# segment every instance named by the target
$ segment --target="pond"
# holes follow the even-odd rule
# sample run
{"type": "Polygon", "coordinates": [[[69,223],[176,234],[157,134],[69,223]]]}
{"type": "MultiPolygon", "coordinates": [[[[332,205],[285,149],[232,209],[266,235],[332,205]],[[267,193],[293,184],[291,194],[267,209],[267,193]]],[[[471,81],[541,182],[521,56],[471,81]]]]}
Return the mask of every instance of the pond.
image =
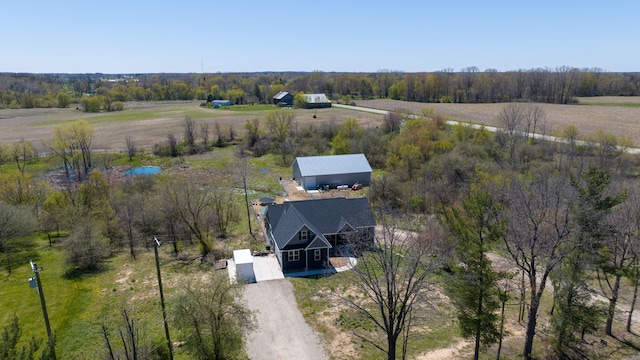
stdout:
{"type": "Polygon", "coordinates": [[[149,175],[156,174],[162,172],[162,168],[155,166],[141,166],[143,167],[139,167],[128,169],[130,170],[125,171],[125,174],[132,175],[149,175]]]}

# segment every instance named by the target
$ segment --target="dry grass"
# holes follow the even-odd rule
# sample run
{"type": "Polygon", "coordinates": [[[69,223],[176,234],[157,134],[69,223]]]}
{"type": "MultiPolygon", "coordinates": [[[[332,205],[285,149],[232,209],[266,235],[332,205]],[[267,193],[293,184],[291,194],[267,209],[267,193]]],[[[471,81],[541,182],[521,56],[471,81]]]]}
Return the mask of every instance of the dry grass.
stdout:
{"type": "MultiPolygon", "coordinates": [[[[73,108],[61,109],[0,109],[0,144],[23,140],[30,140],[36,148],[44,150],[52,135],[52,131],[55,126],[64,122],[83,119],[94,125],[95,133],[93,144],[94,149],[110,151],[122,151],[126,150],[125,137],[131,135],[138,147],[149,149],[154,145],[165,142],[169,133],[175,134],[178,138],[182,138],[184,130],[183,126],[185,117],[190,116],[198,124],[209,123],[209,140],[215,136],[215,124],[218,123],[225,135],[231,127],[236,134],[243,135],[246,120],[257,118],[262,122],[267,111],[261,110],[236,111],[202,108],[199,101],[166,101],[162,102],[127,102],[123,112],[97,113],[84,113],[73,108]]],[[[319,124],[333,121],[339,124],[350,118],[354,118],[364,127],[376,126],[382,123],[382,115],[371,114],[347,109],[329,108],[315,110],[295,109],[296,116],[294,121],[300,126],[313,123],[319,124]]]]}
{"type": "MultiPolygon", "coordinates": [[[[582,134],[592,133],[599,129],[603,129],[619,136],[630,136],[636,145],[640,144],[640,97],[600,97],[598,98],[579,98],[580,103],[608,104],[606,105],[573,105],[539,104],[544,110],[546,114],[547,128],[545,132],[551,134],[567,125],[575,125],[582,134]],[[637,104],[639,106],[628,106],[637,104]]],[[[419,103],[381,99],[382,100],[358,100],[356,105],[394,111],[399,110],[407,110],[417,114],[424,108],[432,107],[439,113],[448,117],[452,120],[470,122],[492,126],[500,126],[497,116],[505,104],[500,103],[494,104],[457,104],[419,103]]]]}

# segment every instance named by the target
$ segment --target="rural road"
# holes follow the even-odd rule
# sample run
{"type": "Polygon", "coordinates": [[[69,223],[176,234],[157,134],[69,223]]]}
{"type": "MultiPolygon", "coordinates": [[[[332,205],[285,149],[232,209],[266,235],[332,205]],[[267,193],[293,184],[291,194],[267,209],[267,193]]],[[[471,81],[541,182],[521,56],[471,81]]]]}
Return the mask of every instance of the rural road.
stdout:
{"type": "Polygon", "coordinates": [[[287,360],[291,359],[302,360],[327,360],[328,357],[318,336],[306,322],[298,309],[293,293],[293,288],[290,282],[285,279],[264,281],[246,285],[244,289],[244,297],[249,309],[256,311],[257,325],[256,330],[248,335],[246,347],[248,355],[252,360],[287,360]]]}
{"type": "MultiPolygon", "coordinates": [[[[389,111],[371,108],[366,108],[366,107],[337,104],[332,103],[331,106],[341,108],[349,109],[366,112],[385,115],[389,113],[389,111]]],[[[536,134],[530,134],[530,136],[547,141],[555,142],[568,143],[568,140],[554,136],[535,133],[536,134]]],[[[493,132],[497,132],[498,128],[497,127],[463,123],[468,125],[476,129],[482,128],[488,131],[493,132]]],[[[630,154],[640,154],[640,148],[622,148],[622,150],[630,154]]],[[[447,121],[447,124],[453,126],[460,124],[458,121],[447,121]]],[[[580,140],[576,140],[576,145],[588,145],[588,143],[580,140]]],[[[408,115],[407,118],[415,118],[415,115],[408,115]]]]}

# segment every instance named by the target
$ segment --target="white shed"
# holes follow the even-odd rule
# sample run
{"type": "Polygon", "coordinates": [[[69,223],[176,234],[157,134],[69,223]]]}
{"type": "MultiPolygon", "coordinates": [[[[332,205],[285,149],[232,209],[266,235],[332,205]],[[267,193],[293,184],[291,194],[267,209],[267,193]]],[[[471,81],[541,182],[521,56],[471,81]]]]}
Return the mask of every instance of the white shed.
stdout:
{"type": "Polygon", "coordinates": [[[236,275],[236,281],[239,282],[252,283],[256,281],[253,266],[253,260],[252,255],[250,249],[242,249],[240,250],[233,250],[233,256],[235,265],[236,275]]]}

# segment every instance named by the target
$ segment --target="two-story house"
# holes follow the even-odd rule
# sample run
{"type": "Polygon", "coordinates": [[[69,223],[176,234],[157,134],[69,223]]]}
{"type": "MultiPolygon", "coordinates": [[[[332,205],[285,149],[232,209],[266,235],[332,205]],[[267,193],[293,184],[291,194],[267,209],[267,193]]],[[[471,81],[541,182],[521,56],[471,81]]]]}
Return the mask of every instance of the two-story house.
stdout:
{"type": "Polygon", "coordinates": [[[369,247],[373,245],[376,222],[372,213],[370,205],[366,198],[330,198],[312,200],[294,201],[271,205],[267,206],[264,215],[267,239],[275,254],[284,272],[298,270],[306,271],[325,268],[329,268],[329,261],[330,249],[343,245],[353,245],[369,247]]]}

